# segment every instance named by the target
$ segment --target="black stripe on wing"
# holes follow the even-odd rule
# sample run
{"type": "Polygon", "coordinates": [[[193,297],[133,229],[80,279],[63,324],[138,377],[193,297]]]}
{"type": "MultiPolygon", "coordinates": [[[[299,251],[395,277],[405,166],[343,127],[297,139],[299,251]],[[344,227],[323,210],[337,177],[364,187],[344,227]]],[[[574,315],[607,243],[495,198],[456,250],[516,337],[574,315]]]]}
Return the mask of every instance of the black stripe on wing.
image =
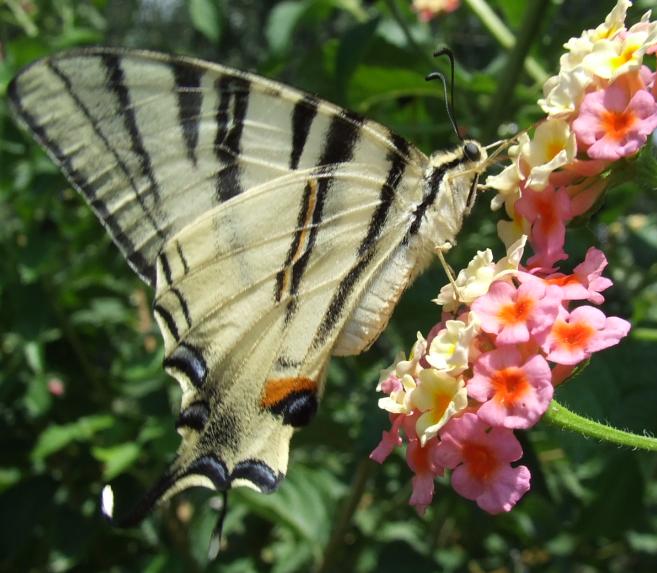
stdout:
{"type": "Polygon", "coordinates": [[[240,181],[240,169],[238,161],[241,148],[241,139],[248,106],[250,91],[250,83],[247,79],[237,76],[227,74],[220,77],[216,82],[216,88],[218,95],[218,105],[216,115],[217,130],[214,143],[215,154],[221,165],[217,175],[216,186],[216,195],[220,202],[226,201],[242,192],[240,181]],[[232,113],[230,113],[230,104],[232,100],[232,113]]]}
{"type": "Polygon", "coordinates": [[[163,368],[177,370],[184,374],[195,387],[202,388],[207,379],[208,373],[208,366],[200,350],[190,344],[184,343],[180,343],[174,350],[163,362],[163,368]]]}
{"type": "Polygon", "coordinates": [[[89,184],[87,178],[73,167],[71,158],[65,154],[54,140],[50,139],[45,130],[36,120],[22,105],[17,86],[19,76],[12,81],[8,88],[8,95],[16,113],[24,122],[42,146],[51,154],[73,186],[88,200],[90,205],[100,218],[104,221],[114,240],[125,254],[128,261],[138,274],[153,285],[152,269],[141,253],[136,250],[131,240],[123,231],[114,218],[110,215],[104,202],[96,198],[96,189],[89,184]]]}
{"type": "Polygon", "coordinates": [[[275,301],[280,303],[283,293],[289,285],[290,279],[290,266],[295,260],[299,258],[303,240],[309,234],[309,228],[316,206],[316,200],[318,188],[317,181],[313,179],[308,181],[304,188],[303,196],[297,219],[297,227],[285,261],[282,269],[278,271],[276,278],[275,301]]]}
{"type": "Polygon", "coordinates": [[[394,148],[389,151],[387,158],[390,164],[386,180],[382,186],[379,195],[379,202],[370,220],[367,233],[359,245],[357,261],[347,273],[340,283],[321,322],[313,344],[316,348],[322,345],[330,334],[341,315],[346,301],[352,292],[358,280],[371,261],[375,253],[377,242],[394,201],[397,188],[404,174],[407,164],[407,158],[410,146],[407,141],[399,136],[392,134],[391,138],[394,148]]]}
{"type": "Polygon", "coordinates": [[[202,70],[182,61],[173,61],[171,65],[174,77],[178,108],[178,116],[188,157],[195,167],[197,163],[196,149],[199,137],[199,126],[201,118],[201,110],[203,99],[203,93],[200,88],[203,75],[202,70]]]}
{"type": "Polygon", "coordinates": [[[334,183],[334,174],[340,165],[351,160],[362,130],[363,118],[350,112],[344,112],[333,116],[328,131],[323,149],[317,165],[318,179],[318,186],[310,231],[304,252],[293,264],[290,288],[291,299],[286,310],[286,322],[296,310],[296,297],[304,274],[311,257],[323,215],[323,209],[327,194],[334,183]]]}
{"type": "MultiPolygon", "coordinates": [[[[143,139],[138,126],[134,108],[129,91],[125,83],[125,77],[119,54],[105,53],[101,55],[101,60],[106,69],[106,85],[115,96],[119,104],[119,110],[123,118],[125,128],[129,135],[132,151],[137,158],[143,175],[149,182],[148,193],[153,195],[155,202],[159,202],[161,198],[160,188],[155,178],[150,155],[145,148],[143,139]]],[[[147,194],[136,191],[136,195],[143,208],[147,212],[143,197],[147,194]]],[[[166,241],[166,235],[153,220],[157,234],[166,241]]]]}
{"type": "Polygon", "coordinates": [[[176,297],[183,312],[184,317],[188,328],[191,328],[192,324],[191,318],[187,302],[180,291],[177,288],[171,287],[171,291],[176,297]]]}
{"type": "Polygon", "coordinates": [[[199,400],[192,403],[183,410],[181,411],[176,423],[176,428],[185,427],[193,429],[200,432],[205,428],[210,416],[210,408],[207,402],[199,400]]]}
{"type": "Polygon", "coordinates": [[[185,256],[182,250],[182,248],[179,242],[175,240],[176,249],[183,267],[184,275],[188,274],[189,270],[189,266],[185,256]]]}
{"type": "Polygon", "coordinates": [[[421,226],[424,216],[426,212],[436,199],[440,190],[444,176],[451,170],[461,164],[470,161],[463,154],[450,161],[441,164],[434,168],[428,177],[428,187],[429,191],[420,204],[415,209],[413,213],[413,219],[404,239],[405,244],[412,236],[417,234],[421,226]]]}
{"type": "Polygon", "coordinates": [[[318,100],[310,95],[305,96],[296,103],[292,115],[292,145],[289,165],[291,169],[297,169],[313,122],[318,110],[318,100]]]}

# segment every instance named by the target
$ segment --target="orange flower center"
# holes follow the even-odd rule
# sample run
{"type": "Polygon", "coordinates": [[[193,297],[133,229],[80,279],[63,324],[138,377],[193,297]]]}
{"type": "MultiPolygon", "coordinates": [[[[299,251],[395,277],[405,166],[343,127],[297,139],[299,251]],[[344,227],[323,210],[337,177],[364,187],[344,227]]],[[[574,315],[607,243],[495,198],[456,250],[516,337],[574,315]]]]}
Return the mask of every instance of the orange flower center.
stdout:
{"type": "Polygon", "coordinates": [[[498,371],[492,376],[491,383],[495,392],[495,399],[502,403],[511,405],[517,402],[526,394],[530,387],[530,385],[523,370],[517,367],[509,367],[498,371]]]}
{"type": "Polygon", "coordinates": [[[544,278],[545,282],[551,285],[561,286],[562,287],[573,284],[582,284],[580,280],[574,275],[565,275],[563,276],[545,279],[544,278]]]}
{"type": "Polygon", "coordinates": [[[442,417],[448,407],[452,401],[452,396],[439,392],[434,396],[432,412],[432,418],[434,423],[438,422],[442,417]]]}
{"type": "Polygon", "coordinates": [[[498,317],[501,322],[506,325],[512,325],[525,322],[533,310],[534,306],[534,301],[528,297],[521,297],[519,296],[515,302],[502,306],[498,313],[498,317]]]}
{"type": "Polygon", "coordinates": [[[585,348],[588,343],[595,333],[595,329],[589,325],[583,322],[567,323],[563,321],[557,321],[553,328],[553,334],[558,345],[568,348],[570,350],[581,349],[585,348]]]}
{"type": "Polygon", "coordinates": [[[602,124],[606,134],[616,141],[621,141],[635,124],[636,122],[636,117],[634,113],[626,111],[622,112],[615,112],[607,111],[602,114],[602,124]]]}
{"type": "Polygon", "coordinates": [[[498,460],[488,448],[480,444],[467,442],[463,446],[462,453],[464,462],[471,474],[479,480],[483,482],[487,481],[493,477],[499,465],[498,460]]]}
{"type": "Polygon", "coordinates": [[[557,141],[550,141],[546,147],[546,154],[547,162],[551,161],[557,155],[561,152],[564,147],[561,142],[557,141]]]}

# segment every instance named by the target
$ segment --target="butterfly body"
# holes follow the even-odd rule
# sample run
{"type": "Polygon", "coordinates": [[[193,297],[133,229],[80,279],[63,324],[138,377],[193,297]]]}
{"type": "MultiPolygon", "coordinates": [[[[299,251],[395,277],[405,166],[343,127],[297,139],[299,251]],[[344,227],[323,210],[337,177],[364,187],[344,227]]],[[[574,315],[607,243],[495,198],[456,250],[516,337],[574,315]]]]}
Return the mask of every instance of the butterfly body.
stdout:
{"type": "Polygon", "coordinates": [[[164,367],[181,385],[183,393],[177,428],[183,439],[175,461],[133,515],[135,520],[158,501],[194,484],[221,490],[243,485],[265,492],[276,489],[287,468],[289,442],[294,429],[308,423],[319,405],[329,356],[357,354],[370,346],[386,325],[400,295],[431,259],[434,246],[454,239],[470,206],[471,191],[487,154],[476,142],[465,142],[454,150],[429,157],[383,126],[276,82],[202,61],[152,53],[98,48],[62,54],[33,64],[16,77],[8,91],[14,111],[86,199],[134,270],[155,289],[153,310],[164,339],[164,367]]]}

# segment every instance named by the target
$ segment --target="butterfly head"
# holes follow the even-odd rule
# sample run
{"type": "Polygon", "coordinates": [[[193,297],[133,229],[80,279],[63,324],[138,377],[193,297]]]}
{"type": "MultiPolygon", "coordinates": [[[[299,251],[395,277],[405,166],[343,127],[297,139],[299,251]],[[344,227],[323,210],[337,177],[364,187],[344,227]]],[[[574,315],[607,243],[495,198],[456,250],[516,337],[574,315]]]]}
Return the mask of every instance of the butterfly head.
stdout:
{"type": "Polygon", "coordinates": [[[484,147],[474,140],[465,140],[456,148],[451,151],[433,153],[429,165],[425,173],[425,184],[422,201],[414,210],[414,226],[410,232],[417,231],[432,252],[434,245],[448,241],[452,242],[461,228],[464,217],[471,211],[475,201],[479,175],[487,165],[487,153],[484,147]]]}

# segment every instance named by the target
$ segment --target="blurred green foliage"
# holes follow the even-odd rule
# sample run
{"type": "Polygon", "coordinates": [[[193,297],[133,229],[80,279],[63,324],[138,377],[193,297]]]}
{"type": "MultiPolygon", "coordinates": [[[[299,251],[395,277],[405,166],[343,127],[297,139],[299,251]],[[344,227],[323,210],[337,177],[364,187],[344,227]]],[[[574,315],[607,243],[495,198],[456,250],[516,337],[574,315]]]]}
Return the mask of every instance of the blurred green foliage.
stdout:
{"type": "MultiPolygon", "coordinates": [[[[434,504],[421,518],[407,505],[411,476],[400,453],[380,468],[366,459],[388,421],[375,405],[378,370],[438,320],[438,309],[429,302],[446,279],[436,264],[404,297],[388,330],[365,356],[332,361],[327,393],[314,424],[295,436],[288,477],[278,492],[267,497],[243,490],[231,493],[222,554],[216,563],[206,563],[207,542],[218,512],[211,492],[197,489],[178,496],[135,530],[114,530],[99,517],[97,500],[104,482],[113,481],[120,510],[158,477],[179,444],[172,424],[178,407],[178,387],[161,371],[162,346],[150,312],[150,291],[133,276],[88,209],[47,158],[10,120],[4,95],[10,78],[25,64],[55,51],[85,44],[109,44],[191,54],[277,78],[380,120],[429,152],[454,144],[439,88],[423,79],[430,70],[445,69],[445,62],[430,60],[433,49],[448,44],[458,56],[455,111],[468,135],[490,141],[537,120],[541,84],[521,69],[508,73],[512,60],[466,3],[456,12],[427,24],[418,21],[406,2],[343,0],[262,1],[254,0],[5,0],[0,3],[0,533],[0,571],[138,571],[142,572],[215,571],[234,573],[451,571],[640,572],[657,570],[657,488],[655,456],[588,441],[543,424],[521,437],[533,478],[533,489],[511,514],[491,517],[441,484],[434,504]],[[503,102],[496,100],[500,78],[513,78],[503,102]]],[[[569,247],[576,264],[591,243],[604,248],[616,286],[609,292],[606,311],[633,320],[634,335],[617,347],[599,354],[579,377],[558,391],[558,398],[578,412],[636,432],[657,433],[655,366],[657,333],[657,194],[639,183],[642,170],[655,169],[650,160],[609,193],[593,219],[569,230],[569,247]]],[[[527,55],[542,69],[553,74],[566,39],[600,23],[614,2],[489,0],[489,4],[517,38],[534,29],[527,55]]],[[[458,269],[480,248],[496,245],[494,219],[484,198],[467,224],[449,261],[458,269]]],[[[638,1],[634,21],[653,2],[638,1]]]]}

